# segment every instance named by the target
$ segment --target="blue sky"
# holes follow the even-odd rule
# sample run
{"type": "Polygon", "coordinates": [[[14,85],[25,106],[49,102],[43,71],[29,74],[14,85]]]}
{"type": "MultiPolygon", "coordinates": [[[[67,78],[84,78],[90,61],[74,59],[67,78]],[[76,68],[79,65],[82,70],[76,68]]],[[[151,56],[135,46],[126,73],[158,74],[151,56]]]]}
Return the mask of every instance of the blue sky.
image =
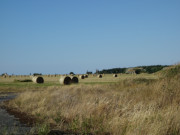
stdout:
{"type": "Polygon", "coordinates": [[[84,73],[88,70],[93,72],[97,69],[105,69],[121,67],[129,67],[147,65],[153,65],[160,64],[164,65],[174,64],[180,61],[180,0],[93,0],[23,0],[0,0],[0,56],[0,74],[6,72],[10,74],[27,74],[32,73],[55,74],[55,73],[62,74],[68,73],[72,71],[75,73],[84,73]]]}

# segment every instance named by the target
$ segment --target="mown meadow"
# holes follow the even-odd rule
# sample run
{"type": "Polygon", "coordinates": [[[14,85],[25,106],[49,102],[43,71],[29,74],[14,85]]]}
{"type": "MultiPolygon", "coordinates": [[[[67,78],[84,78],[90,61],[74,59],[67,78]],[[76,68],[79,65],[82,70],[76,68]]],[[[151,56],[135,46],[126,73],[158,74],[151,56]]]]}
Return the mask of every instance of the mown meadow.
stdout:
{"type": "MultiPolygon", "coordinates": [[[[119,74],[117,78],[113,78],[111,74],[105,74],[101,79],[90,75],[87,79],[79,80],[78,84],[69,85],[65,86],[58,83],[59,77],[44,77],[45,83],[43,84],[35,84],[31,82],[18,82],[11,78],[4,78],[0,83],[0,90],[3,92],[7,91],[12,92],[18,92],[20,93],[18,97],[6,103],[7,107],[16,109],[18,111],[23,112],[36,118],[38,122],[43,123],[49,129],[55,129],[61,131],[65,131],[80,134],[101,134],[124,135],[179,135],[180,133],[180,65],[175,65],[153,74],[143,74],[135,75],[119,74]]],[[[25,77],[20,79],[26,79],[25,77]]]]}

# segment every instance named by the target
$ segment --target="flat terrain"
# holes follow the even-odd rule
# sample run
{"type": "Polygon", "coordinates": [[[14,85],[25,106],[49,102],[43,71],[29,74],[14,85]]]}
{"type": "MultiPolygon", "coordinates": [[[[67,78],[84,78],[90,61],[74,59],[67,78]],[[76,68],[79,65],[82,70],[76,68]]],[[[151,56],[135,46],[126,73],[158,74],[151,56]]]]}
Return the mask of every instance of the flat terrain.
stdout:
{"type": "MultiPolygon", "coordinates": [[[[49,77],[46,75],[41,76],[44,78],[44,83],[42,84],[38,84],[31,82],[20,82],[16,80],[31,80],[31,77],[29,76],[22,76],[18,75],[20,76],[14,76],[3,78],[5,77],[0,76],[0,91],[3,92],[17,92],[29,90],[36,90],[45,88],[53,86],[62,86],[59,82],[60,76],[62,75],[54,76],[56,75],[52,75],[49,77]]],[[[146,79],[158,79],[158,76],[153,74],[141,74],[137,75],[127,74],[118,74],[118,77],[113,77],[113,74],[104,74],[102,78],[98,78],[97,76],[89,75],[88,78],[83,79],[79,79],[79,84],[92,84],[90,85],[97,84],[110,84],[117,83],[124,80],[131,79],[145,78],[146,79]]]]}
{"type": "Polygon", "coordinates": [[[47,132],[49,129],[53,129],[69,133],[90,134],[95,134],[132,135],[136,134],[141,135],[179,135],[180,133],[180,82],[180,66],[179,65],[167,69],[159,73],[153,74],[141,74],[137,75],[129,74],[119,74],[117,78],[114,78],[112,74],[105,74],[102,78],[98,78],[95,76],[89,75],[89,77],[84,79],[79,79],[79,84],[65,85],[60,85],[59,80],[60,76],[43,76],[45,83],[43,84],[38,84],[31,82],[20,82],[16,80],[26,80],[30,79],[29,76],[23,77],[0,78],[0,88],[1,92],[19,92],[20,94],[14,99],[5,104],[6,107],[27,114],[27,116],[32,116],[44,126],[43,130],[47,132]]]}

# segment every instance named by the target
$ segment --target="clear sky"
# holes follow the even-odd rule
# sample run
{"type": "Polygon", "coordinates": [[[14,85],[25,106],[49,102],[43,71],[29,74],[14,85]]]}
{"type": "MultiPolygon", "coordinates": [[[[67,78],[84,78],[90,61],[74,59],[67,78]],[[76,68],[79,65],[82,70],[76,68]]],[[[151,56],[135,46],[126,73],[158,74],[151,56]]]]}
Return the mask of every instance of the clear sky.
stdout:
{"type": "Polygon", "coordinates": [[[174,64],[180,61],[180,0],[0,0],[0,74],[6,72],[9,74],[28,74],[32,73],[55,74],[55,73],[62,74],[71,72],[78,73],[85,73],[87,70],[95,72],[96,69],[105,69],[123,67],[129,67],[147,65],[153,65],[160,64],[164,65],[174,64]]]}

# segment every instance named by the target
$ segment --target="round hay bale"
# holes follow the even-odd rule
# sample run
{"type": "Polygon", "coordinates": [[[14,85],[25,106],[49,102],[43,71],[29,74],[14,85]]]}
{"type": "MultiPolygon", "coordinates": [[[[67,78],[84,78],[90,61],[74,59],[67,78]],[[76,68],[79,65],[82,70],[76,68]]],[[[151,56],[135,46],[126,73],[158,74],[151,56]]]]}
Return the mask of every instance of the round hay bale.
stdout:
{"type": "Polygon", "coordinates": [[[78,77],[74,76],[71,76],[71,83],[78,83],[79,81],[78,77]]]}
{"type": "Polygon", "coordinates": [[[101,78],[102,78],[102,75],[100,74],[96,77],[101,78]]]}
{"type": "Polygon", "coordinates": [[[84,79],[85,78],[84,75],[80,75],[79,77],[80,79],[84,79]]]}
{"type": "Polygon", "coordinates": [[[88,78],[88,74],[85,74],[84,77],[87,78],[88,78]]]}
{"type": "Polygon", "coordinates": [[[71,84],[71,78],[68,76],[61,76],[59,82],[60,80],[60,84],[66,85],[71,84]]]}
{"type": "Polygon", "coordinates": [[[118,77],[118,75],[116,74],[114,74],[113,77],[118,77]]]}
{"type": "Polygon", "coordinates": [[[36,83],[44,83],[44,81],[43,77],[37,76],[33,76],[32,79],[33,82],[36,83]]]}

